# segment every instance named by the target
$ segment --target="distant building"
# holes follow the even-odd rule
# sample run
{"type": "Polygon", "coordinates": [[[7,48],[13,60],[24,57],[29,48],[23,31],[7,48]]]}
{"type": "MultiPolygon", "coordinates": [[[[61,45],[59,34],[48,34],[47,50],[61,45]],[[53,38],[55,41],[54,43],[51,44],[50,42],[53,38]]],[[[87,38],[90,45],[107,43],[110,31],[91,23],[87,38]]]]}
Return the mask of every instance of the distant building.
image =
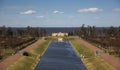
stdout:
{"type": "Polygon", "coordinates": [[[52,36],[57,37],[58,36],[59,38],[59,36],[63,37],[64,36],[68,36],[68,33],[64,33],[61,32],[57,33],[52,33],[52,36]]]}

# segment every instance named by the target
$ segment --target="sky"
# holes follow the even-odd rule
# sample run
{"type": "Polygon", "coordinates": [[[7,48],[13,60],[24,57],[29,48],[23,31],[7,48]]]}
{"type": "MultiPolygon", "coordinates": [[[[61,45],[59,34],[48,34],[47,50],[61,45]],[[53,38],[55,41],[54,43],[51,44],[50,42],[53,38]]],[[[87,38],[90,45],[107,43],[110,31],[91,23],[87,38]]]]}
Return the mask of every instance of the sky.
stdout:
{"type": "Polygon", "coordinates": [[[91,25],[89,26],[103,27],[116,26],[120,26],[120,0],[0,0],[0,26],[4,26],[4,25],[8,27],[25,27],[29,26],[34,27],[79,27],[83,24],[87,25],[85,26],[91,25]]]}

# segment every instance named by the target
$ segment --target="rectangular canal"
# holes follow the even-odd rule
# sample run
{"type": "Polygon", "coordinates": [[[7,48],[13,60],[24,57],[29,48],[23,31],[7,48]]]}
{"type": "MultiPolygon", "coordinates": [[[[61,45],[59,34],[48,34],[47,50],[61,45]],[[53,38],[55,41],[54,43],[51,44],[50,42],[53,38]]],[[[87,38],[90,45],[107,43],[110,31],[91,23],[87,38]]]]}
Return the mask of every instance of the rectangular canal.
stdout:
{"type": "Polygon", "coordinates": [[[80,58],[80,57],[77,56],[70,43],[67,41],[62,42],[52,41],[48,48],[44,54],[41,58],[39,62],[38,63],[38,64],[35,69],[36,70],[87,70],[83,63],[82,62],[80,58]]]}

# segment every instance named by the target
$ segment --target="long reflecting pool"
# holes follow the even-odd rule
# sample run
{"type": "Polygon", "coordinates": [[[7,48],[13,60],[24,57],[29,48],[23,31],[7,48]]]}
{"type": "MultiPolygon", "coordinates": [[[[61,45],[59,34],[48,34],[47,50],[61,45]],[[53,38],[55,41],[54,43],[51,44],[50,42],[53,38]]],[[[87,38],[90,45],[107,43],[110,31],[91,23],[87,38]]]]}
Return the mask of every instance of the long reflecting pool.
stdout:
{"type": "Polygon", "coordinates": [[[41,58],[39,62],[38,63],[38,64],[35,69],[36,70],[87,70],[83,63],[82,62],[80,58],[80,57],[77,56],[70,43],[67,41],[62,42],[52,41],[49,46],[45,53],[44,54],[41,58]]]}

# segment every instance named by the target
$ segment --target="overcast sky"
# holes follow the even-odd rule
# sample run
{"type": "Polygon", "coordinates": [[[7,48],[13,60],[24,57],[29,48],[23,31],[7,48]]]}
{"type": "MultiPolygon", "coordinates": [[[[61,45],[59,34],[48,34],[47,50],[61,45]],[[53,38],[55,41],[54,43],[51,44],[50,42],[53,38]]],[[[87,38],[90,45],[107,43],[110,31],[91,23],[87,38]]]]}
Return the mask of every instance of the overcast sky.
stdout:
{"type": "Polygon", "coordinates": [[[78,27],[82,25],[82,24],[101,27],[112,26],[120,26],[120,0],[0,0],[0,26],[6,25],[4,26],[19,27],[25,27],[29,26],[36,27],[78,27]]]}

